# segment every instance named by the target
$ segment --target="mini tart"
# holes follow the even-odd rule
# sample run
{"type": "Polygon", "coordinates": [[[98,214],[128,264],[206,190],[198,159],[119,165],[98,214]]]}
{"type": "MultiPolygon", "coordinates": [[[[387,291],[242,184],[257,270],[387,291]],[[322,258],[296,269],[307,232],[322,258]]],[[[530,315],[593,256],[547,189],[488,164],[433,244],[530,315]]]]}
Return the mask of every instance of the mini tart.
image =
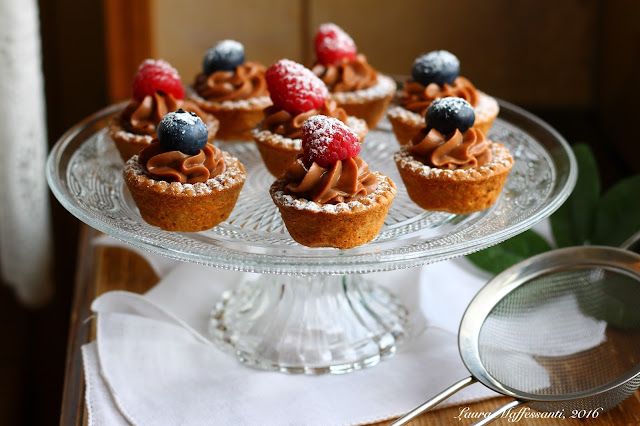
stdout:
{"type": "Polygon", "coordinates": [[[370,88],[347,92],[334,92],[330,93],[329,98],[335,100],[339,107],[342,107],[349,115],[364,119],[369,127],[374,130],[384,115],[398,87],[392,78],[378,73],[376,84],[370,88]]]}
{"type": "MultiPolygon", "coordinates": [[[[138,154],[141,150],[150,144],[157,135],[155,133],[146,135],[131,133],[122,126],[120,118],[120,113],[109,121],[108,126],[108,131],[118,150],[123,161],[126,162],[133,156],[138,154]]],[[[202,118],[208,130],[208,142],[212,143],[219,129],[219,121],[212,114],[202,114],[202,118]]]]}
{"type": "Polygon", "coordinates": [[[493,157],[491,161],[483,166],[473,169],[458,169],[454,170],[435,168],[429,166],[414,158],[409,152],[409,147],[403,147],[394,155],[394,159],[409,196],[416,204],[427,210],[446,211],[456,214],[465,214],[483,210],[491,206],[497,199],[503,187],[507,177],[513,165],[513,159],[507,148],[499,143],[492,142],[491,149],[493,157]]]}
{"type": "MultiPolygon", "coordinates": [[[[293,163],[297,156],[302,153],[302,142],[300,138],[291,139],[264,129],[259,125],[253,131],[253,137],[267,169],[274,177],[280,177],[291,163],[293,163]]],[[[364,119],[349,116],[346,123],[358,136],[362,142],[368,132],[368,127],[364,119]]]]}
{"type": "Polygon", "coordinates": [[[229,100],[221,102],[210,101],[203,98],[190,87],[187,91],[188,95],[200,108],[209,113],[214,115],[220,122],[220,127],[217,133],[216,138],[220,140],[229,141],[252,141],[252,130],[264,119],[263,110],[272,104],[270,97],[267,95],[241,100],[229,100]]]}
{"type": "Polygon", "coordinates": [[[227,219],[234,207],[246,179],[245,169],[238,159],[223,151],[223,159],[226,166],[226,171],[206,181],[192,184],[182,184],[178,182],[167,182],[150,178],[138,162],[138,155],[134,156],[126,162],[123,173],[125,181],[138,208],[143,219],[148,223],[168,231],[195,232],[210,229],[227,219]]]}
{"type": "Polygon", "coordinates": [[[376,177],[378,185],[376,191],[364,197],[346,203],[328,204],[322,204],[292,195],[286,194],[284,190],[289,182],[284,176],[273,182],[269,192],[280,212],[285,225],[291,236],[296,242],[309,247],[333,247],[341,249],[349,249],[366,243],[374,239],[379,233],[396,193],[396,186],[388,177],[373,171],[376,177]]]}
{"type": "MultiPolygon", "coordinates": [[[[400,106],[393,106],[388,111],[387,115],[391,124],[397,140],[402,145],[406,145],[410,144],[412,137],[425,127],[425,120],[423,116],[417,113],[408,110],[400,106]]],[[[499,106],[497,101],[492,97],[476,89],[478,100],[477,104],[474,108],[475,118],[475,123],[473,127],[481,131],[484,135],[488,135],[489,130],[499,112],[499,106]]]]}

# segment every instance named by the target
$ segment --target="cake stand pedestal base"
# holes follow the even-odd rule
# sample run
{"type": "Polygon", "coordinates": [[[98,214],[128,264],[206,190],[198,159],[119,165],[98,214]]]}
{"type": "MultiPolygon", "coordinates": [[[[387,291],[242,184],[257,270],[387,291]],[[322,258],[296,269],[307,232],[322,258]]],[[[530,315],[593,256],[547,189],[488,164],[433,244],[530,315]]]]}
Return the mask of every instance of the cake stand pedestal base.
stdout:
{"type": "Polygon", "coordinates": [[[259,369],[316,375],[330,373],[337,374],[375,365],[381,360],[393,356],[398,345],[407,334],[408,311],[392,293],[358,275],[284,276],[266,274],[255,280],[245,282],[231,292],[226,292],[213,309],[210,326],[210,334],[213,341],[225,350],[235,355],[242,363],[259,369]]]}

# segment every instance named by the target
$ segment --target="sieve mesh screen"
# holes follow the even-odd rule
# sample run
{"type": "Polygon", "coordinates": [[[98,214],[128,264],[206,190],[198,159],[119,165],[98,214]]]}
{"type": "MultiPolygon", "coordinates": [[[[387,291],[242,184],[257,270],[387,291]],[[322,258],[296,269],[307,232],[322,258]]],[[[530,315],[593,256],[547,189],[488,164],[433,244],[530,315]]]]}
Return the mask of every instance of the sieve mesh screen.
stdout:
{"type": "Polygon", "coordinates": [[[597,267],[581,267],[545,274],[528,281],[509,293],[496,304],[482,325],[477,339],[480,359],[488,374],[497,381],[519,393],[524,392],[535,395],[565,396],[572,393],[591,391],[604,385],[617,383],[626,374],[637,368],[640,363],[640,280],[617,270],[597,267]]]}

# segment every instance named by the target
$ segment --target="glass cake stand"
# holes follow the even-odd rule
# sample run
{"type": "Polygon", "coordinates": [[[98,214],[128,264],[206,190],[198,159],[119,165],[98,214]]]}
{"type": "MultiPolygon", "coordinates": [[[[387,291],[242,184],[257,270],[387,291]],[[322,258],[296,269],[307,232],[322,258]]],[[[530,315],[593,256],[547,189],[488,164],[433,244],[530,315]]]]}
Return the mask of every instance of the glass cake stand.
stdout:
{"type": "Polygon", "coordinates": [[[569,195],[575,183],[577,171],[571,148],[558,133],[536,117],[506,102],[500,102],[501,110],[489,137],[506,145],[514,157],[515,163],[498,201],[488,210],[468,215],[424,211],[409,199],[392,158],[399,147],[387,121],[369,132],[363,143],[360,156],[367,161],[371,169],[387,174],[397,184],[398,192],[378,237],[362,246],[347,250],[303,247],[291,239],[267,190],[274,179],[265,168],[254,143],[215,143],[240,159],[248,172],[248,178],[229,220],[210,230],[196,233],[167,232],[146,223],[141,217],[122,179],[123,163],[105,128],[108,119],[122,109],[124,104],[114,105],[98,112],[69,130],[56,144],[48,157],[46,175],[53,193],[65,208],[82,221],[104,233],[149,251],[180,260],[240,271],[261,273],[259,279],[240,283],[217,302],[212,301],[211,339],[244,363],[258,368],[306,374],[341,373],[372,365],[394,354],[399,343],[406,339],[409,327],[407,310],[390,291],[374,284],[362,274],[418,266],[471,253],[498,243],[526,230],[555,211],[569,195]]]}

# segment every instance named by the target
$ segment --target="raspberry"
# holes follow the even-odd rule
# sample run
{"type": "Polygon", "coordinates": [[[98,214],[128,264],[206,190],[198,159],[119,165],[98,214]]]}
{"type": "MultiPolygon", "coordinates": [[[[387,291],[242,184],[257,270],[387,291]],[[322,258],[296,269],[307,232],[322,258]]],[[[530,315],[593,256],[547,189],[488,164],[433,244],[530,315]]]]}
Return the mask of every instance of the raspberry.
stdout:
{"type": "Polygon", "coordinates": [[[321,115],[317,115],[309,118],[303,123],[301,136],[302,140],[303,154],[305,161],[309,164],[315,162],[322,167],[326,167],[339,161],[354,157],[358,155],[360,151],[360,144],[358,136],[348,127],[338,119],[321,115]]]}
{"type": "Polygon", "coordinates": [[[133,98],[140,102],[148,95],[152,95],[157,91],[172,95],[177,99],[183,99],[185,94],[184,88],[178,73],[169,63],[161,59],[156,60],[146,59],[139,67],[133,82],[133,98]]]}
{"type": "Polygon", "coordinates": [[[285,110],[291,114],[296,115],[310,110],[322,106],[328,97],[328,91],[324,82],[317,77],[313,72],[302,65],[293,61],[286,59],[281,59],[267,69],[265,76],[271,99],[276,108],[285,110]]]}
{"type": "Polygon", "coordinates": [[[320,63],[325,65],[337,63],[343,59],[352,60],[356,58],[356,47],[354,42],[350,36],[339,27],[331,22],[320,26],[316,34],[314,44],[316,55],[320,63]]]}

